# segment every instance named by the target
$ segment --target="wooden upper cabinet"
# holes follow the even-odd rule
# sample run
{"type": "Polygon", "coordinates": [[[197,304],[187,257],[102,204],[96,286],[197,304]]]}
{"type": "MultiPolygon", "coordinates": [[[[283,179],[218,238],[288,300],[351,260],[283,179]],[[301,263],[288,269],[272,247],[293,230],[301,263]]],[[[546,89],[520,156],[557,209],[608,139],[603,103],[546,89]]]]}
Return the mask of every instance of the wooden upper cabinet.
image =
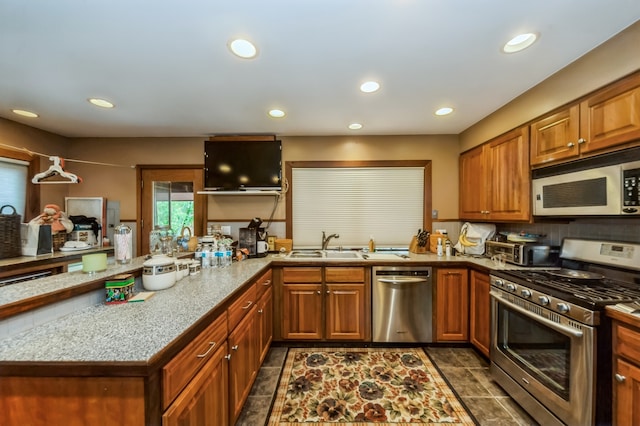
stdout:
{"type": "Polygon", "coordinates": [[[487,186],[488,181],[484,178],[487,174],[485,162],[486,162],[484,146],[479,146],[461,155],[459,161],[460,183],[460,198],[459,202],[460,210],[459,214],[461,218],[472,219],[485,219],[487,186]]]}
{"type": "Polygon", "coordinates": [[[602,153],[612,150],[638,145],[640,137],[640,74],[635,74],[612,84],[594,93],[580,102],[546,116],[531,124],[531,146],[530,153],[532,166],[537,166],[571,160],[584,156],[602,153]]]}
{"type": "Polygon", "coordinates": [[[462,154],[460,158],[460,218],[468,220],[522,221],[529,221],[531,210],[529,152],[529,128],[525,126],[506,133],[482,145],[462,154]]]}
{"type": "Polygon", "coordinates": [[[585,141],[581,147],[581,152],[590,152],[598,150],[602,150],[628,142],[640,139],[640,73],[632,77],[622,80],[598,92],[580,104],[581,124],[581,136],[585,141]]]}
{"type": "Polygon", "coordinates": [[[578,104],[544,118],[531,124],[530,145],[531,164],[536,165],[558,160],[570,159],[579,156],[580,131],[579,120],[580,109],[578,104]]]}

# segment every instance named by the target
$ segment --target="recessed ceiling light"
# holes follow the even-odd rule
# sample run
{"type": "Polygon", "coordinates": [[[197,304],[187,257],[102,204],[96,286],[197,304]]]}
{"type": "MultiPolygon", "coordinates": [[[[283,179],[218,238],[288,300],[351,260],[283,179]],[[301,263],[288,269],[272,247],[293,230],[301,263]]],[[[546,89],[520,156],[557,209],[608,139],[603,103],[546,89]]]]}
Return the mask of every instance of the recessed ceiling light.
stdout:
{"type": "Polygon", "coordinates": [[[257,54],[257,48],[250,42],[244,39],[234,39],[229,44],[229,48],[233,54],[237,56],[246,59],[254,58],[257,54]]]}
{"type": "Polygon", "coordinates": [[[114,108],[114,104],[104,99],[98,98],[89,98],[88,101],[92,104],[99,107],[106,108],[114,108]]]}
{"type": "Polygon", "coordinates": [[[279,109],[273,109],[268,112],[268,113],[271,117],[276,118],[281,118],[285,116],[286,115],[285,112],[279,109]]]}
{"type": "Polygon", "coordinates": [[[348,128],[352,130],[358,130],[362,129],[363,125],[359,123],[353,123],[349,124],[348,128]]]}
{"type": "Polygon", "coordinates": [[[435,115],[442,116],[450,114],[453,112],[453,108],[449,107],[442,107],[435,111],[435,115]]]}
{"type": "Polygon", "coordinates": [[[362,83],[360,87],[360,90],[365,93],[371,93],[376,91],[379,90],[380,86],[381,85],[377,82],[373,81],[369,81],[362,83]]]}
{"type": "Polygon", "coordinates": [[[39,115],[33,112],[25,110],[19,109],[12,109],[12,112],[18,115],[30,118],[35,118],[39,117],[39,115]]]}
{"type": "Polygon", "coordinates": [[[533,33],[525,33],[517,36],[513,38],[504,45],[503,50],[506,53],[513,53],[521,51],[532,45],[537,39],[537,35],[533,33]]]}

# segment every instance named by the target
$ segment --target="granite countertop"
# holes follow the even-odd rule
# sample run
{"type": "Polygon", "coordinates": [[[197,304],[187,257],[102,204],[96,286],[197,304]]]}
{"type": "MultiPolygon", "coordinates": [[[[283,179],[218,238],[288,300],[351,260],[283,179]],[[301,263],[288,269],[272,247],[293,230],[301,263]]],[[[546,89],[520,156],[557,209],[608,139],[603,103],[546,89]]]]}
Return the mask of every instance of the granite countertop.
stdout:
{"type": "MultiPolygon", "coordinates": [[[[85,308],[11,337],[0,340],[0,362],[108,362],[147,363],[194,324],[267,266],[273,265],[316,264],[313,259],[291,259],[274,254],[267,257],[251,259],[236,263],[226,268],[204,269],[198,274],[188,276],[179,281],[172,288],[156,292],[153,297],[144,302],[113,305],[101,304],[85,308]]],[[[81,272],[64,273],[29,282],[0,288],[0,305],[10,303],[96,280],[103,280],[114,275],[140,270],[145,257],[138,257],[129,265],[110,265],[106,271],[89,275],[81,272]]],[[[497,268],[490,259],[457,256],[453,257],[439,257],[432,253],[422,254],[410,254],[409,259],[341,259],[334,261],[327,259],[317,259],[325,264],[354,265],[396,264],[401,265],[424,263],[437,267],[453,263],[479,266],[488,270],[497,268]]],[[[507,265],[502,269],[516,269],[516,265],[507,265]]]]}
{"type": "MultiPolygon", "coordinates": [[[[112,305],[102,304],[85,308],[12,337],[0,340],[0,362],[105,362],[148,363],[156,355],[231,294],[252,278],[271,262],[269,258],[242,261],[226,268],[202,270],[199,274],[185,277],[171,288],[155,292],[154,296],[144,302],[112,305]]],[[[139,258],[129,265],[111,268],[101,273],[106,277],[140,267],[145,258],[139,258]]],[[[59,274],[60,279],[74,280],[87,279],[87,274],[78,273],[59,274]]]]}

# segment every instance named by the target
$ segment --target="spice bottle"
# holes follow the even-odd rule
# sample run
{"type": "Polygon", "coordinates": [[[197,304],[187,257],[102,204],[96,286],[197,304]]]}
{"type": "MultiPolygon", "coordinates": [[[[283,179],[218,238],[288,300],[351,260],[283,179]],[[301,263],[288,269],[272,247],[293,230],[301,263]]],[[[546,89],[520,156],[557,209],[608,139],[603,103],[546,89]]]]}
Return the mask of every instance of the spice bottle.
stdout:
{"type": "Polygon", "coordinates": [[[369,252],[375,252],[376,249],[375,242],[372,234],[370,237],[370,239],[368,244],[368,248],[369,252]]]}

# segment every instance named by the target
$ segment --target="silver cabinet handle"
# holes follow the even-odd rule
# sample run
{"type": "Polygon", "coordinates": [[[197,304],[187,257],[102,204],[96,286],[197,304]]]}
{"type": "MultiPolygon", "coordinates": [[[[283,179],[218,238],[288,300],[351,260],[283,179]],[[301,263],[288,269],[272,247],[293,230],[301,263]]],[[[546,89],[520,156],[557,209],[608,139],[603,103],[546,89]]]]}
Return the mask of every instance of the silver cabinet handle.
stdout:
{"type": "Polygon", "coordinates": [[[259,309],[257,312],[260,314],[264,313],[263,312],[263,309],[259,309]]]}
{"type": "Polygon", "coordinates": [[[216,345],[216,342],[212,342],[214,341],[210,342],[209,343],[210,347],[208,349],[205,353],[199,354],[198,353],[197,358],[204,358],[213,350],[216,345]]]}
{"type": "Polygon", "coordinates": [[[586,139],[582,138],[579,138],[578,141],[579,145],[580,144],[586,143],[586,139]]]}
{"type": "Polygon", "coordinates": [[[620,382],[621,383],[625,382],[626,378],[626,377],[618,373],[616,373],[615,376],[616,381],[620,382]]]}
{"type": "Polygon", "coordinates": [[[569,142],[568,144],[567,142],[567,147],[571,148],[575,146],[575,143],[571,142],[569,142]]]}
{"type": "Polygon", "coordinates": [[[232,345],[232,350],[237,351],[239,349],[239,345],[234,345],[233,347],[232,345]]]}
{"type": "Polygon", "coordinates": [[[245,310],[249,308],[253,303],[252,301],[248,301],[246,306],[242,307],[243,310],[245,310]]]}
{"type": "Polygon", "coordinates": [[[321,293],[320,289],[319,291],[318,289],[317,294],[320,295],[321,293]]]}
{"type": "Polygon", "coordinates": [[[271,284],[271,280],[267,280],[261,285],[265,286],[269,286],[271,284]]]}
{"type": "Polygon", "coordinates": [[[330,294],[330,290],[328,290],[327,289],[326,294],[330,294]]]}
{"type": "Polygon", "coordinates": [[[231,354],[226,354],[224,358],[229,361],[230,361],[231,357],[231,354]]]}

